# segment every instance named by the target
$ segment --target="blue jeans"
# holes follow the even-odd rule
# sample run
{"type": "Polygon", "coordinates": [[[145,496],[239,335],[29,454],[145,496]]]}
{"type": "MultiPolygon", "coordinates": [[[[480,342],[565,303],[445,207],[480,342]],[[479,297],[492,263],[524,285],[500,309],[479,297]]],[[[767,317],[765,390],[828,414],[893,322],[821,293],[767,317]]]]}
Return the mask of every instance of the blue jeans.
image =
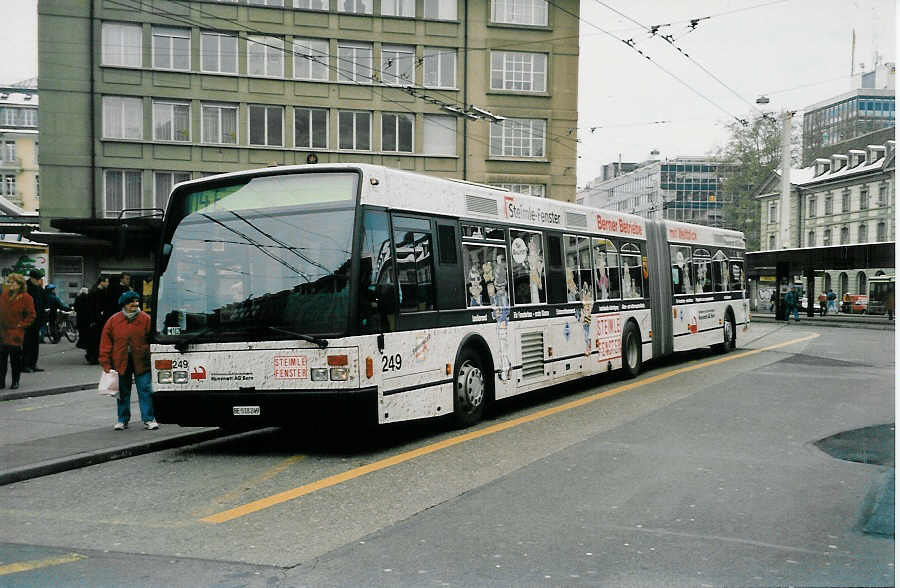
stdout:
{"type": "MultiPolygon", "coordinates": [[[[137,389],[140,409],[143,422],[155,420],[152,401],[151,374],[150,370],[142,374],[134,376],[134,382],[137,389]]],[[[131,373],[127,373],[119,376],[119,398],[117,398],[117,412],[118,422],[127,424],[131,416],[130,404],[131,394],[131,373]]]]}

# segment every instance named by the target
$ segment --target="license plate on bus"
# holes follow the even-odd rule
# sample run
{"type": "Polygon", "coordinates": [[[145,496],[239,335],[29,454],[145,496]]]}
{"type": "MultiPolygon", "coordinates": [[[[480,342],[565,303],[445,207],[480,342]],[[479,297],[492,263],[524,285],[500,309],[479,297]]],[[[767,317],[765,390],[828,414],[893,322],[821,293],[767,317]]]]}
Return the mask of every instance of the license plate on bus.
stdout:
{"type": "Polygon", "coordinates": [[[261,413],[259,406],[233,406],[233,416],[259,416],[261,413]]]}

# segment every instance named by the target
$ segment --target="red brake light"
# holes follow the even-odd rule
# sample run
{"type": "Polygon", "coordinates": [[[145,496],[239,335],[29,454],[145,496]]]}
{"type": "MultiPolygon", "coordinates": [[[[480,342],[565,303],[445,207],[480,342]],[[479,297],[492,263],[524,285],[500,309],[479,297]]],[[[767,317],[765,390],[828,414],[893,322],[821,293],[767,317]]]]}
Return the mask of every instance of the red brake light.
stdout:
{"type": "Polygon", "coordinates": [[[344,366],[348,365],[348,355],[328,355],[327,358],[327,364],[330,366],[344,366]]]}
{"type": "Polygon", "coordinates": [[[155,368],[158,370],[172,370],[173,361],[170,359],[163,359],[161,360],[155,360],[155,368]]]}

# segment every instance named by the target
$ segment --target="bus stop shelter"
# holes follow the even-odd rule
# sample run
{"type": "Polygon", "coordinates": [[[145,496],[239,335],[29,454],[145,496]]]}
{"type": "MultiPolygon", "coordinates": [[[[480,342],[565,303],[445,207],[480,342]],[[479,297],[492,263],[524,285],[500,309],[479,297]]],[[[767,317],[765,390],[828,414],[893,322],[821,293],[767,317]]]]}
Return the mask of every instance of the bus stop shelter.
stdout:
{"type": "Polygon", "coordinates": [[[814,279],[816,272],[823,272],[827,270],[842,270],[895,267],[895,242],[885,242],[773,250],[746,253],[745,257],[748,277],[775,274],[778,295],[776,297],[776,318],[783,321],[785,313],[783,295],[791,285],[791,276],[799,274],[805,277],[807,297],[807,312],[811,317],[814,307],[814,279]]]}

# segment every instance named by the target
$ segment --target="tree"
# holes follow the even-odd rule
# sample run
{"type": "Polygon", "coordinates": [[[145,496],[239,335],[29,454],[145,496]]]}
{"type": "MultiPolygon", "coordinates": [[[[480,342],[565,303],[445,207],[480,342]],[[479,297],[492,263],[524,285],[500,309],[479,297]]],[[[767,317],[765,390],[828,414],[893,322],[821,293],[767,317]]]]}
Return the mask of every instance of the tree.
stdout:
{"type": "MultiPolygon", "coordinates": [[[[745,124],[735,121],[725,126],[731,133],[726,144],[718,149],[716,156],[723,161],[735,164],[736,168],[722,184],[722,191],[730,203],[724,210],[726,227],[744,232],[748,251],[760,250],[760,209],[755,197],[760,187],[781,165],[781,143],[784,113],[777,115],[766,113],[754,117],[745,124]]],[[[798,161],[799,141],[796,132],[792,128],[792,161],[798,161]]]]}

